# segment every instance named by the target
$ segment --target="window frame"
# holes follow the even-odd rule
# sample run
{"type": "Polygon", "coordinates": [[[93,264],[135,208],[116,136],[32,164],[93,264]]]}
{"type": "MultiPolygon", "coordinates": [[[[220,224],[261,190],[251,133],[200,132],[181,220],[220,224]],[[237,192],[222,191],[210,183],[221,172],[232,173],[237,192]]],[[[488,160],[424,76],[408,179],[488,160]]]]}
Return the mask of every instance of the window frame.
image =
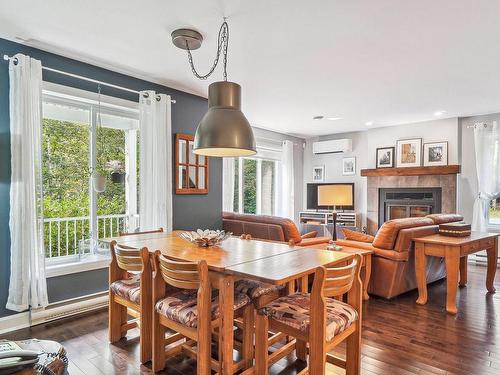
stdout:
{"type": "MultiPolygon", "coordinates": [[[[44,81],[42,89],[42,101],[57,104],[69,105],[89,111],[90,154],[88,159],[91,165],[95,165],[95,151],[96,143],[95,130],[97,121],[95,108],[98,104],[96,93],[44,81]]],[[[138,216],[137,195],[138,183],[136,170],[137,166],[137,138],[138,124],[136,128],[124,128],[125,136],[125,155],[135,155],[129,158],[125,166],[127,177],[125,184],[126,215],[129,219],[129,227],[136,227],[138,223],[138,216]]],[[[110,253],[104,254],[93,253],[83,257],[77,254],[45,258],[45,264],[47,277],[54,277],[62,275],[109,267],[110,253]]],[[[101,113],[114,116],[123,117],[139,121],[139,103],[100,94],[101,113]]],[[[89,214],[89,231],[94,232],[97,227],[97,218],[96,211],[97,205],[96,194],[89,183],[89,199],[93,200],[89,204],[91,208],[89,214]]]]}

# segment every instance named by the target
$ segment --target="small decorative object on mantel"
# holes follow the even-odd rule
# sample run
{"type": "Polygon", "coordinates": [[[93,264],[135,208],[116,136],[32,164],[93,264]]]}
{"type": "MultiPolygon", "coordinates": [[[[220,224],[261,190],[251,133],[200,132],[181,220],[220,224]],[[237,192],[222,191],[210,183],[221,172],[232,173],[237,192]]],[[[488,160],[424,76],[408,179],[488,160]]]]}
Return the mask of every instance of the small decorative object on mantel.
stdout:
{"type": "Polygon", "coordinates": [[[324,182],[325,178],[325,166],[323,165],[321,166],[317,166],[313,167],[313,182],[324,182]]]}
{"type": "Polygon", "coordinates": [[[343,167],[342,174],[345,176],[351,176],[356,174],[356,158],[354,157],[349,157],[347,158],[343,158],[342,161],[342,169],[343,167]]]}
{"type": "Polygon", "coordinates": [[[447,140],[442,142],[426,143],[425,142],[423,147],[424,151],[424,166],[441,166],[448,165],[448,144],[447,140]]]}
{"type": "Polygon", "coordinates": [[[422,139],[420,138],[411,139],[401,140],[397,141],[397,167],[417,167],[421,166],[421,161],[422,139]]]}
{"type": "Polygon", "coordinates": [[[471,235],[471,226],[470,224],[462,223],[447,223],[445,224],[440,224],[439,227],[439,234],[446,236],[455,237],[466,237],[471,235]]]}
{"type": "Polygon", "coordinates": [[[197,231],[183,232],[180,233],[179,236],[189,242],[196,244],[200,247],[208,247],[217,246],[232,235],[232,232],[226,232],[222,230],[204,230],[198,229],[197,231]]]}
{"type": "Polygon", "coordinates": [[[376,151],[376,168],[393,168],[394,166],[394,157],[395,147],[385,147],[381,148],[377,148],[376,151]]]}

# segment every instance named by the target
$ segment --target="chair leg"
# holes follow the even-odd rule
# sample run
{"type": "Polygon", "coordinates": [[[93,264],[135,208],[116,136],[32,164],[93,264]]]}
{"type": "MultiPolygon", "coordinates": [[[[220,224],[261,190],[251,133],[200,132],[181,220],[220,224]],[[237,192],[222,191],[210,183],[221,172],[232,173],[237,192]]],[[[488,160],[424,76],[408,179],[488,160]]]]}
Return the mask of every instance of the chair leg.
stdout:
{"type": "Polygon", "coordinates": [[[326,348],[324,342],[313,342],[312,339],[309,344],[310,348],[309,353],[309,375],[324,375],[326,366],[326,348]]]}
{"type": "Polygon", "coordinates": [[[296,355],[298,359],[303,361],[306,362],[307,360],[307,344],[305,341],[297,340],[296,343],[296,355]]]}
{"type": "Polygon", "coordinates": [[[243,314],[243,321],[244,325],[243,328],[243,340],[242,344],[243,348],[243,358],[245,362],[245,367],[248,368],[253,365],[254,351],[254,338],[255,316],[255,310],[253,304],[249,304],[249,305],[245,307],[243,314]]]}
{"type": "Polygon", "coordinates": [[[152,354],[152,369],[155,373],[161,370],[165,367],[165,327],[160,324],[159,320],[158,313],[154,312],[153,314],[152,331],[152,339],[153,343],[152,354]]]}
{"type": "Polygon", "coordinates": [[[346,340],[346,375],[359,375],[361,372],[361,330],[358,323],[356,323],[358,326],[355,332],[352,333],[346,340]]]}
{"type": "Polygon", "coordinates": [[[144,363],[150,361],[152,357],[152,344],[151,321],[151,314],[141,311],[140,320],[140,359],[141,363],[144,363]]]}
{"type": "Polygon", "coordinates": [[[119,304],[114,301],[114,293],[111,291],[109,291],[109,304],[108,313],[109,341],[112,343],[119,341],[123,336],[121,330],[121,326],[126,322],[127,316],[126,308],[119,304]]]}
{"type": "Polygon", "coordinates": [[[267,343],[269,326],[268,318],[265,316],[257,313],[256,317],[255,348],[255,374],[262,375],[268,375],[268,347],[267,343]]]}

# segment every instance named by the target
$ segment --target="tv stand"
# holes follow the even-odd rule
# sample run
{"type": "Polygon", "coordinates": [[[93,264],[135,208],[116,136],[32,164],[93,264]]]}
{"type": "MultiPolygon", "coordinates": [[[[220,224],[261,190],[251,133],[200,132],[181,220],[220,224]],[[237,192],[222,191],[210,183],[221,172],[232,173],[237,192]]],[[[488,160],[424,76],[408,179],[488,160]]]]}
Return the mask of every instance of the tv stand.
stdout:
{"type": "Polygon", "coordinates": [[[333,227],[333,215],[332,211],[301,211],[299,214],[300,227],[302,234],[313,230],[317,230],[324,236],[332,236],[336,230],[338,238],[342,238],[342,233],[341,228],[346,228],[354,230],[358,230],[358,216],[356,212],[337,212],[336,225],[335,231],[333,227]]]}

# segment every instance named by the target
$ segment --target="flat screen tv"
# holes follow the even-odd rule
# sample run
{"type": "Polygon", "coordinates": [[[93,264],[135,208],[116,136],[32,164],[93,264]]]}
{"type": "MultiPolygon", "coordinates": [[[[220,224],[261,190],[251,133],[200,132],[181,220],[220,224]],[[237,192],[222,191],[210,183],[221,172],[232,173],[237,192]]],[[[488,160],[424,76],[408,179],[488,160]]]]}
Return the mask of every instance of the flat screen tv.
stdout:
{"type": "Polygon", "coordinates": [[[318,186],[323,185],[341,185],[350,187],[352,190],[353,204],[348,206],[337,206],[336,209],[339,210],[354,210],[354,183],[307,183],[307,210],[328,210],[333,208],[330,206],[322,206],[318,205],[318,186]]]}

